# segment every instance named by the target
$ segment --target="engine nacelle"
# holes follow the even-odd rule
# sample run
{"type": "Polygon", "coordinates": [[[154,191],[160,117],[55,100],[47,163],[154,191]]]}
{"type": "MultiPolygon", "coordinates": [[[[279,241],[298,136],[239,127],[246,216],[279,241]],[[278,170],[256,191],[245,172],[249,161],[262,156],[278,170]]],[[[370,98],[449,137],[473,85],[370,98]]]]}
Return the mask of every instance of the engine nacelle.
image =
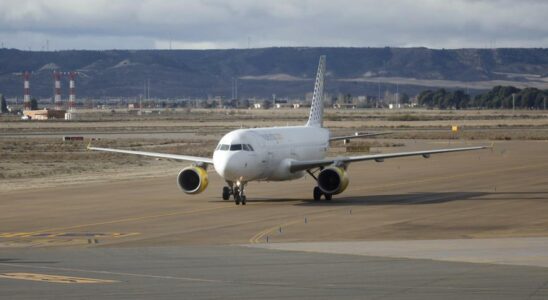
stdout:
{"type": "Polygon", "coordinates": [[[188,194],[197,194],[203,192],[207,188],[208,184],[208,176],[207,171],[203,168],[195,166],[191,166],[181,170],[177,177],[177,183],[180,188],[184,192],[188,194]]]}
{"type": "Polygon", "coordinates": [[[349,183],[349,180],[345,170],[339,167],[328,167],[321,171],[318,175],[317,180],[318,186],[324,193],[333,195],[338,194],[344,191],[347,187],[349,183]]]}

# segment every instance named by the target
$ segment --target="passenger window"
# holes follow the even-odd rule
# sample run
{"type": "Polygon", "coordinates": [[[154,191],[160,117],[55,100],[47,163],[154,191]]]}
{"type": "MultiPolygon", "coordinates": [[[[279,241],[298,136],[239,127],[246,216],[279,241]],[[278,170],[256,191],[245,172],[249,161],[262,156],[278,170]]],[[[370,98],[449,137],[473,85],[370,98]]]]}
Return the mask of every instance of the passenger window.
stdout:
{"type": "Polygon", "coordinates": [[[229,150],[229,145],[225,144],[223,144],[220,146],[220,150],[225,151],[229,150]]]}
{"type": "Polygon", "coordinates": [[[243,144],[242,147],[243,145],[243,150],[246,151],[250,151],[250,150],[247,144],[243,144]]]}
{"type": "Polygon", "coordinates": [[[230,151],[241,151],[242,149],[242,144],[234,144],[230,146],[230,151]]]}

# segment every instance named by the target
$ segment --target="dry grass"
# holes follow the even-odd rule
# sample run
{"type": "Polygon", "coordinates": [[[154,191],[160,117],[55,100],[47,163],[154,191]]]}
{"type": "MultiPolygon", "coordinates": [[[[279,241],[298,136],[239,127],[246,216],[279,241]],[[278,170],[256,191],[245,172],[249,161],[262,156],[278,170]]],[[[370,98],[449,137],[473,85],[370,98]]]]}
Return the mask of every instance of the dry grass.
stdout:
{"type": "MultiPolygon", "coordinates": [[[[63,142],[60,137],[66,132],[75,133],[83,132],[90,136],[103,134],[108,136],[93,143],[97,146],[171,153],[181,153],[198,156],[210,157],[219,138],[226,132],[241,127],[250,128],[260,126],[281,126],[303,124],[309,114],[307,109],[290,110],[180,110],[140,116],[123,111],[109,112],[81,111],[81,120],[73,122],[59,121],[32,122],[16,120],[11,117],[0,116],[0,191],[9,183],[33,179],[43,181],[63,177],[62,183],[74,178],[99,178],[107,180],[116,174],[127,175],[158,172],[185,166],[184,162],[174,163],[136,156],[89,151],[85,150],[86,142],[63,142]],[[171,138],[167,133],[186,134],[184,138],[171,138]]],[[[326,126],[333,130],[333,135],[347,135],[356,131],[367,132],[390,130],[392,134],[367,140],[355,141],[346,146],[337,141],[330,150],[330,155],[366,153],[371,149],[402,146],[409,139],[524,140],[548,140],[548,113],[541,111],[454,111],[408,110],[395,111],[383,110],[326,110],[326,126]],[[459,125],[462,129],[456,134],[450,131],[450,125],[459,125]]]]}
{"type": "MultiPolygon", "coordinates": [[[[147,167],[154,163],[152,159],[131,155],[124,155],[86,150],[86,145],[82,142],[63,142],[59,139],[47,138],[6,138],[0,140],[0,149],[3,154],[0,169],[0,179],[42,178],[52,176],[102,172],[106,170],[123,170],[129,167],[147,167]]],[[[98,141],[93,145],[108,147],[128,149],[142,149],[149,151],[171,153],[182,153],[199,156],[210,157],[215,144],[211,142],[197,141],[155,140],[140,140],[126,139],[124,140],[106,140],[98,141]]]]}

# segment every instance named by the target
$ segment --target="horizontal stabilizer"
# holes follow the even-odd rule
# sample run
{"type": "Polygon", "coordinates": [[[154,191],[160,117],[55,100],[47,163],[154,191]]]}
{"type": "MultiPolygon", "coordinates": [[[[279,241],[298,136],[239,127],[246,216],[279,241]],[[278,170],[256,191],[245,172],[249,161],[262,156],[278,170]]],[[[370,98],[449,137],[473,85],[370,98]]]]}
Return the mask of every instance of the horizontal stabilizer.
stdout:
{"type": "Polygon", "coordinates": [[[382,135],[390,134],[393,132],[379,132],[377,133],[369,133],[357,134],[345,136],[333,137],[329,139],[329,141],[348,140],[358,138],[364,138],[382,135]]]}

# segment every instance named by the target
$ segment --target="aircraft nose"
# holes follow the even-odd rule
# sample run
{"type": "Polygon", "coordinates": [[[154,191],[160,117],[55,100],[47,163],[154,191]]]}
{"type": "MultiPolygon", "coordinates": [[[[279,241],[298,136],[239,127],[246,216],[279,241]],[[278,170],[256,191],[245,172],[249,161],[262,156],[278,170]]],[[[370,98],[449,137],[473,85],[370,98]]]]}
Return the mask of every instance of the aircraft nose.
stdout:
{"type": "Polygon", "coordinates": [[[217,171],[223,178],[231,180],[235,180],[238,178],[239,174],[238,174],[240,170],[237,156],[235,155],[227,155],[220,160],[218,164],[214,164],[217,171]]]}

